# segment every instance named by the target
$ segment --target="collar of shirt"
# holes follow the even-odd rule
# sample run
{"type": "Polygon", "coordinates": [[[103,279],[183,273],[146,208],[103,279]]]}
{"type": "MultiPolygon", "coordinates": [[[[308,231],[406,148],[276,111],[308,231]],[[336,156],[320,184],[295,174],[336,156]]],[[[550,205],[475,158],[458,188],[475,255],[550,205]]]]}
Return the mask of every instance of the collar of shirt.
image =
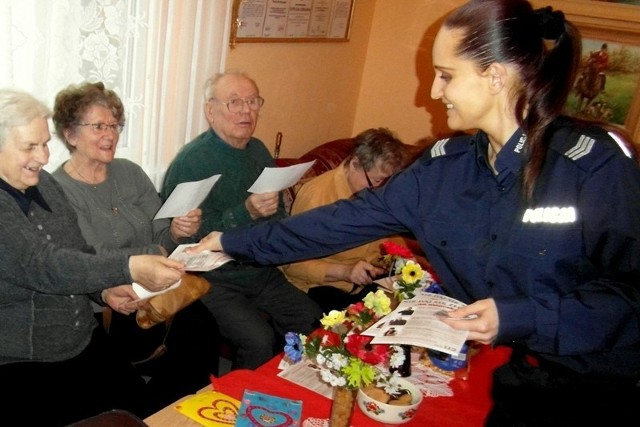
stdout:
{"type": "MultiPolygon", "coordinates": [[[[522,130],[518,129],[509,139],[497,155],[495,165],[499,177],[505,175],[509,172],[517,174],[523,166],[523,161],[525,153],[526,136],[522,130]]],[[[475,136],[476,145],[477,149],[476,156],[478,164],[481,164],[488,168],[487,161],[487,157],[489,141],[486,133],[480,131],[475,136]]]]}
{"type": "Polygon", "coordinates": [[[31,202],[34,201],[44,209],[51,212],[51,209],[39,191],[37,187],[30,187],[23,193],[10,185],[7,182],[0,178],[0,189],[5,191],[14,198],[25,215],[29,214],[28,213],[31,202]]]}

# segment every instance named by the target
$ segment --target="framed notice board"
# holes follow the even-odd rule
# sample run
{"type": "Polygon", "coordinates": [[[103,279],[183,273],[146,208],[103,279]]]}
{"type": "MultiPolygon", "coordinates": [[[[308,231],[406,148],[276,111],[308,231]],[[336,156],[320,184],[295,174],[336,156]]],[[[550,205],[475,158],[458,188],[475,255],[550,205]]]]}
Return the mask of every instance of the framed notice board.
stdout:
{"type": "Polygon", "coordinates": [[[348,41],[352,15],[355,0],[234,0],[230,43],[259,42],[341,42],[348,41]]]}

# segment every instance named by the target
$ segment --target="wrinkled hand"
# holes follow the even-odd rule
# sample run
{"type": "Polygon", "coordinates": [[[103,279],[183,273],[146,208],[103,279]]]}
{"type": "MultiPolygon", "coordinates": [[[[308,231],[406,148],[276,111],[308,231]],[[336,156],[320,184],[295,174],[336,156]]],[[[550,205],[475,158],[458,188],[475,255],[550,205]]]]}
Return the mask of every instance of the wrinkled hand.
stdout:
{"type": "Polygon", "coordinates": [[[218,231],[213,231],[203,238],[200,241],[197,245],[185,248],[185,253],[192,254],[196,254],[206,250],[213,251],[221,251],[223,250],[220,239],[223,233],[218,231]]]}
{"type": "Polygon", "coordinates": [[[499,318],[497,308],[494,299],[490,298],[477,301],[464,307],[454,310],[449,311],[447,316],[443,316],[439,317],[443,322],[455,329],[470,331],[467,339],[479,342],[483,344],[491,344],[497,336],[499,329],[499,318]],[[460,319],[474,315],[478,317],[470,319],[460,319]]]}
{"type": "Polygon", "coordinates": [[[136,255],[129,258],[129,267],[131,275],[134,281],[150,291],[157,291],[162,290],[176,283],[183,276],[185,266],[182,262],[164,257],[159,255],[136,255]]]}
{"type": "Polygon", "coordinates": [[[182,216],[173,218],[171,222],[171,228],[170,226],[171,235],[174,241],[177,241],[181,238],[190,237],[197,233],[202,223],[202,211],[199,207],[182,216]]]}
{"type": "Polygon", "coordinates": [[[136,311],[143,302],[144,301],[140,301],[131,284],[125,284],[106,289],[102,292],[102,298],[113,310],[125,315],[128,315],[136,311]]]}
{"type": "Polygon", "coordinates": [[[358,285],[366,285],[372,283],[374,278],[384,273],[385,271],[384,269],[374,266],[370,263],[364,260],[361,260],[354,264],[350,265],[347,276],[345,280],[358,285]]]}
{"type": "Polygon", "coordinates": [[[270,192],[268,193],[255,193],[249,196],[245,201],[245,205],[252,219],[256,219],[270,216],[276,213],[279,201],[279,192],[270,192]]]}

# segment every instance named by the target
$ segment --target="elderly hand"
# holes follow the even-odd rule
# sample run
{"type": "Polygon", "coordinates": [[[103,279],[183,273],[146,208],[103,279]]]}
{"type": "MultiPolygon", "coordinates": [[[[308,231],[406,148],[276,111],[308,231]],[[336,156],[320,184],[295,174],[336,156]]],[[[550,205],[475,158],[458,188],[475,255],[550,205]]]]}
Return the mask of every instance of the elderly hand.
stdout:
{"type": "Polygon", "coordinates": [[[162,290],[176,283],[183,276],[185,267],[184,263],[158,255],[136,255],[129,258],[129,268],[133,280],[150,291],[157,291],[162,290]]]}
{"type": "Polygon", "coordinates": [[[136,311],[143,302],[139,298],[133,289],[132,284],[124,284],[103,290],[101,295],[104,302],[108,304],[112,309],[124,315],[128,315],[136,311]]]}
{"type": "Polygon", "coordinates": [[[447,316],[443,316],[439,317],[443,322],[455,329],[470,331],[467,340],[473,340],[485,344],[491,344],[497,336],[499,329],[499,318],[496,304],[493,298],[480,300],[461,308],[447,312],[447,316]]]}
{"type": "Polygon", "coordinates": [[[277,212],[279,200],[279,192],[271,192],[267,193],[261,193],[259,194],[255,193],[249,196],[245,201],[245,205],[252,219],[258,219],[258,218],[271,216],[277,212]]]}
{"type": "Polygon", "coordinates": [[[199,207],[182,216],[173,218],[171,222],[171,228],[170,226],[171,235],[174,241],[177,242],[182,238],[190,237],[197,233],[202,223],[202,211],[199,207]]]}
{"type": "Polygon", "coordinates": [[[359,285],[366,285],[372,283],[373,279],[374,278],[384,273],[384,269],[375,266],[365,260],[361,260],[354,264],[351,264],[347,266],[346,274],[343,280],[359,285]]]}

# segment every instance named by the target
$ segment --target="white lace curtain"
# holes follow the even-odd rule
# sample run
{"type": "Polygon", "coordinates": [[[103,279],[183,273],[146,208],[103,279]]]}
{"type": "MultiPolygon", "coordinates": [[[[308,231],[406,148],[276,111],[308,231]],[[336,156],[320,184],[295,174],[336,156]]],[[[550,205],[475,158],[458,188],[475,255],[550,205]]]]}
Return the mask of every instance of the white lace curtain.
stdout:
{"type": "MultiPolygon", "coordinates": [[[[127,122],[118,146],[117,156],[130,159],[141,165],[158,187],[169,163],[184,144],[207,128],[202,109],[202,86],[208,75],[223,70],[228,40],[232,0],[0,0],[0,87],[12,87],[28,91],[52,107],[56,92],[69,84],[87,81],[103,81],[107,87],[116,91],[124,102],[127,122]]],[[[54,134],[51,144],[51,157],[46,169],[51,171],[68,158],[67,150],[54,134]]]]}

